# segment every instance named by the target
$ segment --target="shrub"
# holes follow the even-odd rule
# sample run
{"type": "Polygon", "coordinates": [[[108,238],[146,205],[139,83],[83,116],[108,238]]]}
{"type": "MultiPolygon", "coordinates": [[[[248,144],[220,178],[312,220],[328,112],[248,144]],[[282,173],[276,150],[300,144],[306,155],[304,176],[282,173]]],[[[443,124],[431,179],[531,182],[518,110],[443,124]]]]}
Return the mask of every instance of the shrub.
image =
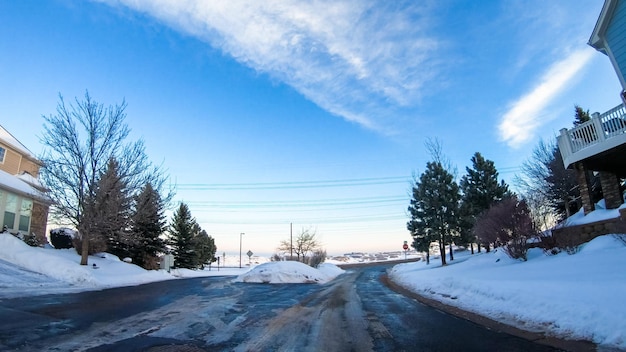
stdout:
{"type": "Polygon", "coordinates": [[[55,249],[66,249],[74,247],[73,242],[75,232],[73,230],[66,228],[59,228],[50,230],[50,241],[52,245],[55,249]]]}
{"type": "Polygon", "coordinates": [[[325,261],[327,254],[325,250],[315,250],[309,260],[309,265],[312,267],[316,268],[322,263],[325,261]]]}
{"type": "Polygon", "coordinates": [[[495,240],[495,243],[500,243],[505,244],[504,249],[509,256],[515,259],[521,259],[526,260],[526,255],[528,248],[527,241],[537,234],[531,218],[530,213],[525,201],[520,201],[515,197],[506,198],[492,206],[489,210],[478,219],[475,228],[479,234],[479,238],[487,239],[490,242],[495,240]]]}

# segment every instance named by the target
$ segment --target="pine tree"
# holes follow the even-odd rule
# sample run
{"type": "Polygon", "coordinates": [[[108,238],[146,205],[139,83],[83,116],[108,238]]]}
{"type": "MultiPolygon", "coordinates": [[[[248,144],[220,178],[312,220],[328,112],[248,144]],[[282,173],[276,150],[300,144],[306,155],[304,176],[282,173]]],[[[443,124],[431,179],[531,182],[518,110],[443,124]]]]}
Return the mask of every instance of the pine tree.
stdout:
{"type": "Polygon", "coordinates": [[[425,225],[421,220],[421,210],[413,206],[415,200],[411,200],[411,205],[409,208],[412,218],[407,224],[407,228],[413,238],[412,247],[418,252],[426,253],[426,265],[430,264],[430,244],[436,240],[434,234],[425,225]]]}
{"type": "Polygon", "coordinates": [[[193,240],[196,253],[196,267],[203,269],[205,264],[209,264],[216,260],[215,255],[216,251],[216,247],[214,239],[210,236],[209,236],[205,230],[201,230],[194,238],[193,240]]]}
{"type": "Polygon", "coordinates": [[[434,240],[438,242],[441,256],[442,265],[446,265],[445,253],[445,245],[453,243],[453,235],[458,232],[458,208],[460,195],[458,186],[454,181],[453,175],[446,170],[440,162],[427,162],[426,170],[420,177],[413,188],[413,196],[408,210],[411,215],[411,219],[407,225],[408,229],[417,241],[416,245],[423,249],[426,241],[434,240]]]}
{"type": "Polygon", "coordinates": [[[119,172],[119,165],[114,158],[110,158],[104,172],[100,174],[93,195],[87,198],[84,216],[88,218],[91,226],[87,229],[90,233],[89,254],[106,250],[110,253],[123,258],[129,255],[128,249],[131,241],[128,230],[129,222],[130,199],[127,193],[126,184],[119,172]]]}
{"type": "Polygon", "coordinates": [[[172,222],[170,226],[170,244],[174,258],[174,266],[178,268],[186,268],[193,269],[197,267],[197,254],[195,248],[194,237],[200,232],[200,228],[195,219],[192,217],[188,207],[185,203],[181,203],[179,207],[173,215],[172,222]]]}
{"type": "Polygon", "coordinates": [[[574,126],[577,126],[586,122],[590,121],[591,117],[590,118],[589,110],[585,111],[580,106],[576,105],[575,106],[575,115],[574,126]]]}
{"type": "MultiPolygon", "coordinates": [[[[498,174],[493,161],[486,159],[477,151],[471,159],[472,163],[472,168],[466,167],[467,174],[463,176],[460,182],[460,188],[462,192],[462,199],[460,219],[461,227],[462,241],[471,244],[477,239],[472,229],[478,216],[489,209],[491,205],[500,200],[509,193],[508,186],[504,181],[498,183],[498,174]]],[[[487,250],[489,252],[489,244],[486,242],[487,250]]],[[[478,249],[480,252],[480,241],[478,249]]]]}
{"type": "Polygon", "coordinates": [[[131,217],[131,227],[134,240],[133,245],[130,251],[134,263],[141,266],[146,269],[158,269],[158,259],[157,254],[165,251],[165,242],[160,236],[163,234],[166,224],[164,212],[164,203],[159,193],[153,188],[151,183],[147,183],[143,188],[139,194],[134,197],[135,206],[134,211],[131,217]]]}

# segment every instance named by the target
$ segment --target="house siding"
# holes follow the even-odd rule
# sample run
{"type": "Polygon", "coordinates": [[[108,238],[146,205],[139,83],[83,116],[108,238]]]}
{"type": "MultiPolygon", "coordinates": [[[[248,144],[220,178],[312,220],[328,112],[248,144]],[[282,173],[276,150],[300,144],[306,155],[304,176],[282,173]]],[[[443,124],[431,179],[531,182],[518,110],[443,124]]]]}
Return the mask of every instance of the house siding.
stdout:
{"type": "Polygon", "coordinates": [[[18,175],[26,172],[34,177],[38,177],[39,173],[40,165],[30,159],[23,156],[19,153],[12,149],[9,145],[0,142],[0,147],[5,148],[5,153],[4,162],[0,162],[0,169],[10,174],[14,175],[18,175]]]}
{"type": "Polygon", "coordinates": [[[618,0],[615,9],[613,16],[610,21],[606,31],[606,41],[614,58],[617,70],[623,85],[626,84],[626,77],[625,79],[626,71],[626,0],[618,0]]]}
{"type": "Polygon", "coordinates": [[[17,175],[19,171],[20,161],[21,163],[22,156],[11,149],[7,145],[0,144],[5,150],[5,155],[4,162],[0,164],[0,169],[12,175],[17,175]]]}

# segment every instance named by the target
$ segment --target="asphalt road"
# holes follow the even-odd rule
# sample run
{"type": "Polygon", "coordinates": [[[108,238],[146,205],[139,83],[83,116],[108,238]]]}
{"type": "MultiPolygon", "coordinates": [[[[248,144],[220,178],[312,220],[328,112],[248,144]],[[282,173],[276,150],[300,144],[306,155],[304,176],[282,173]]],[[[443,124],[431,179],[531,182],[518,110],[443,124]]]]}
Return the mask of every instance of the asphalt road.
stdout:
{"type": "Polygon", "coordinates": [[[380,281],[389,265],[352,268],[329,284],[289,284],[277,285],[232,283],[230,278],[204,278],[167,281],[138,286],[83,293],[8,299],[0,301],[0,350],[17,351],[390,351],[551,351],[555,349],[504,333],[491,330],[432,308],[391,290],[380,281]]]}

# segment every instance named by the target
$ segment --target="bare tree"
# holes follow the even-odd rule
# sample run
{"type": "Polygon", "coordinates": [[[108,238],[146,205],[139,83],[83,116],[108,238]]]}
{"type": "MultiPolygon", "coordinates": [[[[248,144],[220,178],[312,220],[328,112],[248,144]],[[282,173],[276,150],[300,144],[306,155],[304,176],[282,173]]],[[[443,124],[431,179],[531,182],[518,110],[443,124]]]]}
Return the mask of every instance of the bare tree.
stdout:
{"type": "Polygon", "coordinates": [[[519,200],[515,195],[504,199],[495,204],[485,213],[479,217],[475,227],[479,238],[486,242],[493,242],[504,245],[503,249],[511,258],[526,260],[527,247],[527,241],[531,238],[535,236],[535,228],[526,203],[524,200],[519,200]]]}
{"type": "MultiPolygon", "coordinates": [[[[87,91],[83,100],[75,99],[75,104],[66,104],[61,94],[55,115],[44,116],[44,134],[41,139],[45,149],[42,159],[44,166],[41,175],[43,184],[49,189],[49,195],[53,201],[50,218],[62,224],[70,224],[77,228],[82,239],[81,254],[81,265],[86,265],[89,252],[89,241],[93,225],[85,211],[88,200],[94,197],[99,176],[106,168],[109,159],[113,158],[118,161],[120,176],[126,184],[129,195],[133,195],[145,184],[149,182],[157,189],[162,189],[166,179],[159,167],[153,166],[146,156],[142,140],[131,143],[124,143],[130,131],[124,120],[126,116],[125,110],[127,105],[124,101],[119,105],[105,107],[92,99],[87,91]]],[[[173,193],[169,192],[163,199],[171,200],[173,193]]]]}
{"type": "Polygon", "coordinates": [[[284,253],[293,251],[297,255],[298,261],[304,262],[308,254],[316,250],[320,249],[321,245],[316,237],[316,231],[310,228],[306,229],[302,229],[299,235],[298,235],[293,243],[293,248],[290,240],[282,240],[278,249],[278,250],[284,253]]]}

